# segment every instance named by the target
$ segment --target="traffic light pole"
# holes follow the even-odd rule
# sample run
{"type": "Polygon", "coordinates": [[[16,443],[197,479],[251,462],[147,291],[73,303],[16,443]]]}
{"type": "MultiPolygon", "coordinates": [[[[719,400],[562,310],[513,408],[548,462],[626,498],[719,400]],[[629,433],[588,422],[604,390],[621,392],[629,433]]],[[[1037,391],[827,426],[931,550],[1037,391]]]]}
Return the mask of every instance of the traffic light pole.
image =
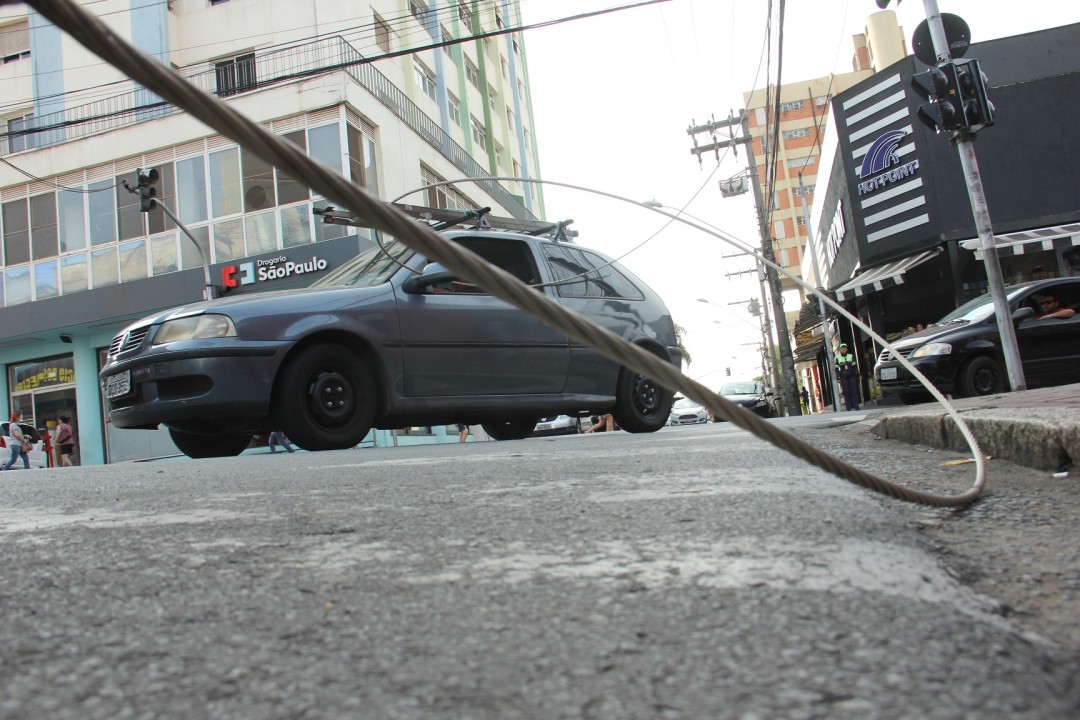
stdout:
{"type": "Polygon", "coordinates": [[[154,199],[154,203],[155,207],[160,207],[163,211],[191,241],[195,246],[199,253],[201,258],[204,272],[204,280],[205,284],[204,295],[205,300],[214,299],[214,287],[211,281],[209,269],[209,262],[204,250],[195,238],[179,219],[162,201],[154,199]]]}
{"type": "MultiPolygon", "coordinates": [[[[956,144],[965,178],[976,229],[980,240],[989,289],[997,317],[1000,339],[1010,385],[1013,392],[1027,389],[1014,327],[1011,317],[991,223],[971,135],[962,129],[958,132],[956,144]]],[[[939,65],[950,61],[949,45],[936,0],[924,0],[928,26],[939,65]]]]}

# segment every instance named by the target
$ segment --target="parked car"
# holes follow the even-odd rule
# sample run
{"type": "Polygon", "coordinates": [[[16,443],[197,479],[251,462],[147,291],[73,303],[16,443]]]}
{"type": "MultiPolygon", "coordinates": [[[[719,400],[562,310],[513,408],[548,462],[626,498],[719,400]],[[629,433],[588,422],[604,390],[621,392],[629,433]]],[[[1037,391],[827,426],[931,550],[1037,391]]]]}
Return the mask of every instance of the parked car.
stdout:
{"type": "MultiPolygon", "coordinates": [[[[457,278],[438,263],[431,263],[396,239],[383,236],[381,242],[305,289],[235,295],[167,310],[132,324],[114,337],[99,378],[114,428],[168,428],[179,450],[192,457],[235,456],[245,448],[253,434],[282,429],[294,444],[308,450],[352,448],[372,429],[457,423],[481,424],[492,439],[521,439],[533,432],[539,419],[565,413],[612,413],[624,431],[652,432],[667,424],[673,394],[649,378],[623,368],[506,303],[457,278]]],[[[486,229],[445,229],[442,234],[519,278],[541,293],[677,366],[682,364],[671,316],[661,299],[632,273],[603,255],[580,246],[532,234],[486,229]]]]}
{"type": "Polygon", "coordinates": [[[720,389],[719,394],[728,400],[767,419],[774,416],[772,404],[773,392],[761,383],[756,381],[725,383],[720,389]]]}
{"type": "Polygon", "coordinates": [[[680,425],[690,425],[708,422],[708,410],[693,399],[679,397],[674,402],[670,415],[669,424],[673,426],[680,425]]]}
{"type": "MultiPolygon", "coordinates": [[[[1009,385],[992,298],[988,293],[964,304],[924,330],[900,339],[893,344],[897,351],[911,362],[943,393],[958,397],[979,396],[1008,391],[1009,385]]],[[[1037,319],[1043,294],[1051,291],[1062,306],[1080,310],[1080,278],[1058,278],[1027,283],[1005,288],[1026,382],[1030,388],[1080,382],[1080,317],[1037,319]]],[[[897,395],[906,403],[929,399],[925,389],[887,349],[879,355],[874,371],[877,381],[883,392],[897,395]]]]}
{"type": "Polygon", "coordinates": [[[570,434],[581,434],[581,418],[569,415],[558,415],[541,418],[537,423],[530,437],[537,437],[570,434]]]}
{"type": "MultiPolygon", "coordinates": [[[[31,468],[43,468],[48,467],[48,455],[45,451],[43,439],[38,430],[31,425],[19,422],[19,427],[25,436],[31,440],[33,445],[31,450],[26,454],[31,468]]],[[[1,422],[0,427],[0,466],[6,465],[10,458],[10,444],[12,440],[10,436],[10,422],[1,422]]],[[[22,459],[18,459],[12,469],[23,467],[22,459]]]]}

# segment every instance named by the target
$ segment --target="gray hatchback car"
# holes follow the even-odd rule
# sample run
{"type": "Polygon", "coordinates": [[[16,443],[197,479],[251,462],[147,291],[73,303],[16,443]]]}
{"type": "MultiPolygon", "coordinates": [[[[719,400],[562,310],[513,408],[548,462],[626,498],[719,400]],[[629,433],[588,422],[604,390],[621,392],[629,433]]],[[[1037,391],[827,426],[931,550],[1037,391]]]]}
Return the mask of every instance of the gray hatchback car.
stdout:
{"type": "MultiPolygon", "coordinates": [[[[654,432],[667,423],[673,394],[646,377],[618,365],[421,257],[395,238],[387,238],[305,289],[231,296],[172,309],[131,324],[113,339],[100,379],[113,424],[121,429],[167,427],[177,447],[192,458],[239,455],[254,434],[282,429],[293,442],[309,451],[356,446],[372,429],[456,423],[480,424],[496,440],[528,437],[542,416],[612,412],[618,425],[629,432],[654,432]]],[[[599,253],[577,245],[518,232],[481,229],[449,229],[441,235],[469,249],[567,307],[677,366],[681,365],[672,319],[662,300],[630,272],[599,253]]]]}

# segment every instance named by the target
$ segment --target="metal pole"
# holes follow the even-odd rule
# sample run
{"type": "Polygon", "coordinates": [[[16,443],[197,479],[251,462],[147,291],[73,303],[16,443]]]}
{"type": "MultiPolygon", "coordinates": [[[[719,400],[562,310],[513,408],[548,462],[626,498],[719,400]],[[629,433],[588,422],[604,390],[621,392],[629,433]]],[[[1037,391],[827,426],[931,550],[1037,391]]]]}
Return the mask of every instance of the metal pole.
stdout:
{"type": "Polygon", "coordinates": [[[205,286],[204,293],[204,300],[209,300],[214,298],[214,288],[211,282],[210,276],[208,259],[204,250],[195,238],[186,227],[179,219],[162,201],[155,199],[154,203],[156,207],[160,207],[165,213],[192,242],[195,246],[199,253],[202,261],[204,273],[205,286]]]}
{"type": "MultiPolygon", "coordinates": [[[[833,405],[836,412],[840,412],[839,401],[840,395],[836,376],[835,357],[833,353],[832,335],[829,319],[826,314],[826,307],[824,301],[818,296],[819,312],[822,319],[825,342],[829,359],[827,366],[827,372],[834,400],[833,405]]],[[[806,244],[810,251],[812,264],[815,275],[815,284],[820,288],[822,284],[822,277],[815,248],[802,173],[798,173],[802,209],[807,239],[806,244]]]]}
{"type": "MultiPolygon", "coordinates": [[[[956,143],[965,178],[976,229],[980,239],[989,288],[995,310],[1001,344],[1011,389],[1015,391],[1026,390],[1026,385],[1020,355],[1005,289],[991,223],[974,148],[970,135],[961,129],[956,143]]],[[[939,65],[950,60],[948,43],[936,0],[924,0],[929,30],[939,65]]]]}

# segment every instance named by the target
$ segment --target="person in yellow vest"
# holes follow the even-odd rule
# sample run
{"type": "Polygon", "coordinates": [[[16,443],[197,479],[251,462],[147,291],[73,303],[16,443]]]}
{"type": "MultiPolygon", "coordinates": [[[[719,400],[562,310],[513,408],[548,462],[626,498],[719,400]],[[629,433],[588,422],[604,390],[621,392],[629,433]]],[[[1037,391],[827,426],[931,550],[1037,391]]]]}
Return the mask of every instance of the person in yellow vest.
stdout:
{"type": "Polygon", "coordinates": [[[858,366],[853,355],[849,353],[847,343],[840,343],[836,357],[836,364],[837,376],[841,384],[845,407],[848,411],[860,409],[859,404],[860,395],[859,382],[859,371],[858,366]]]}

